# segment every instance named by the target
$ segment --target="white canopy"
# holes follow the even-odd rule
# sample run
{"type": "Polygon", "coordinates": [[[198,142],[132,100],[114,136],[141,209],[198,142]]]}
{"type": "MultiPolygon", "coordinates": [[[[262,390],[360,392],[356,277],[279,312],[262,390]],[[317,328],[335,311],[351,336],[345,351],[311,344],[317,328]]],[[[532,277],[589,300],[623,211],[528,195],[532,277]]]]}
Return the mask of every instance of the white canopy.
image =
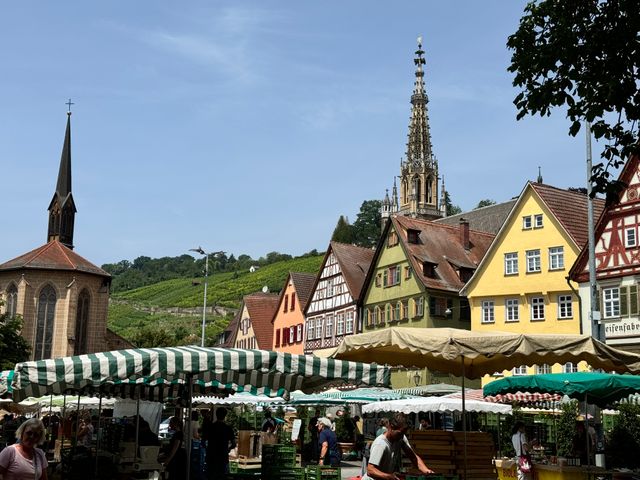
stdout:
{"type": "MultiPolygon", "coordinates": [[[[407,414],[411,413],[428,412],[462,412],[462,399],[458,398],[442,397],[423,397],[419,398],[376,402],[365,405],[362,408],[363,413],[388,412],[399,412],[407,414]]],[[[473,400],[466,400],[465,405],[466,411],[495,413],[506,414],[512,414],[512,409],[511,405],[500,404],[473,400]]]]}

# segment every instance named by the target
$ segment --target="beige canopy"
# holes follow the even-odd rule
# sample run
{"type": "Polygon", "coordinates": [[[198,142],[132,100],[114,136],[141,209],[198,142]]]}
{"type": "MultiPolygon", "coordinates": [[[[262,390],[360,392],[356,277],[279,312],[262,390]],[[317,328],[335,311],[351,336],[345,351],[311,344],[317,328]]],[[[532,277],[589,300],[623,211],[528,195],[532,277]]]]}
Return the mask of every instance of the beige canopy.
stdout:
{"type": "Polygon", "coordinates": [[[375,331],[345,337],[333,356],[340,359],[408,367],[426,367],[432,370],[444,372],[469,378],[479,378],[485,375],[522,365],[547,364],[586,361],[593,369],[640,374],[640,355],[613,348],[588,336],[577,335],[522,334],[495,331],[487,333],[448,328],[427,328],[391,327],[375,331]]]}

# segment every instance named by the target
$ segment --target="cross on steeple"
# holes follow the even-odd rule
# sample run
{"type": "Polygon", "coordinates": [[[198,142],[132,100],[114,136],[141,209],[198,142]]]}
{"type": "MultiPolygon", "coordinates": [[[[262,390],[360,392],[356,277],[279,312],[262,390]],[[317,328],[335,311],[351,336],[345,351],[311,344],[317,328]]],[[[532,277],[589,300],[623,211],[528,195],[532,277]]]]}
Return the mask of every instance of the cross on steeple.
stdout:
{"type": "Polygon", "coordinates": [[[68,106],[68,112],[66,113],[71,114],[71,106],[75,104],[76,103],[71,102],[71,99],[69,98],[68,102],[64,103],[68,106]]]}

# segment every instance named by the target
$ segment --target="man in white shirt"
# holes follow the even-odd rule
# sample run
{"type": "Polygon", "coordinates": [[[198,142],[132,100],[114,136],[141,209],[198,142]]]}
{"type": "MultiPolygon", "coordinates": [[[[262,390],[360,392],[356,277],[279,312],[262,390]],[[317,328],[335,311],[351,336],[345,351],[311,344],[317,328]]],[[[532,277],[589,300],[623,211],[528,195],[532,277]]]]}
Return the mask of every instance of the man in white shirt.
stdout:
{"type": "Polygon", "coordinates": [[[386,432],[375,439],[371,446],[369,461],[366,474],[362,480],[398,480],[398,476],[394,473],[399,471],[400,467],[401,451],[410,459],[414,466],[424,474],[430,474],[434,473],[415,452],[411,447],[406,437],[407,432],[409,427],[405,415],[401,413],[396,413],[389,421],[388,427],[386,432]]]}

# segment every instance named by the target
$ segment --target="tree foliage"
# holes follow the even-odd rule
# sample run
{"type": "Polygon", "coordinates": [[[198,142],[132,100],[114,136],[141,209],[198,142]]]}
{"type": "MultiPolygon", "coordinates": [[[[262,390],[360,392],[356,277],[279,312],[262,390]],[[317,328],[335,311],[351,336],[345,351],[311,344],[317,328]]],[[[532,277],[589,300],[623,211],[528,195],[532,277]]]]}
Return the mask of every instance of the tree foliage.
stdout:
{"type": "Polygon", "coordinates": [[[381,234],[381,201],[377,200],[367,200],[362,203],[356,219],[353,224],[353,242],[360,246],[370,248],[376,245],[381,234]]]}
{"type": "Polygon", "coordinates": [[[11,318],[6,314],[0,314],[0,370],[6,370],[13,369],[16,363],[28,360],[30,352],[30,347],[26,340],[21,336],[20,332],[22,328],[22,321],[19,316],[11,318]]]}
{"type": "Polygon", "coordinates": [[[337,224],[333,232],[331,240],[334,241],[349,244],[353,242],[354,238],[354,232],[352,227],[347,220],[342,214],[338,220],[337,224]]]}
{"type": "Polygon", "coordinates": [[[476,207],[474,208],[476,209],[488,206],[495,205],[496,203],[494,200],[490,199],[484,199],[480,201],[479,201],[476,207]]]}
{"type": "Polygon", "coordinates": [[[457,205],[452,204],[452,202],[448,191],[445,191],[444,194],[445,198],[445,202],[446,216],[450,216],[455,215],[462,213],[462,209],[457,205]]]}
{"type": "Polygon", "coordinates": [[[633,404],[621,404],[618,405],[619,415],[617,416],[615,425],[610,435],[606,451],[607,457],[607,465],[611,467],[638,468],[640,465],[640,457],[636,454],[640,449],[640,406],[633,404]]]}
{"type": "Polygon", "coordinates": [[[595,193],[606,193],[609,203],[613,202],[621,186],[612,176],[610,169],[619,167],[631,154],[638,153],[638,121],[640,117],[640,90],[638,80],[640,61],[640,43],[637,38],[640,27],[640,9],[636,0],[539,0],[528,3],[517,31],[508,38],[507,47],[513,51],[509,71],[515,73],[513,84],[521,89],[514,102],[518,110],[517,119],[532,115],[549,116],[553,107],[566,107],[567,116],[570,121],[569,135],[577,136],[583,122],[590,122],[594,137],[605,142],[601,155],[602,161],[593,166],[592,177],[595,193]]]}

